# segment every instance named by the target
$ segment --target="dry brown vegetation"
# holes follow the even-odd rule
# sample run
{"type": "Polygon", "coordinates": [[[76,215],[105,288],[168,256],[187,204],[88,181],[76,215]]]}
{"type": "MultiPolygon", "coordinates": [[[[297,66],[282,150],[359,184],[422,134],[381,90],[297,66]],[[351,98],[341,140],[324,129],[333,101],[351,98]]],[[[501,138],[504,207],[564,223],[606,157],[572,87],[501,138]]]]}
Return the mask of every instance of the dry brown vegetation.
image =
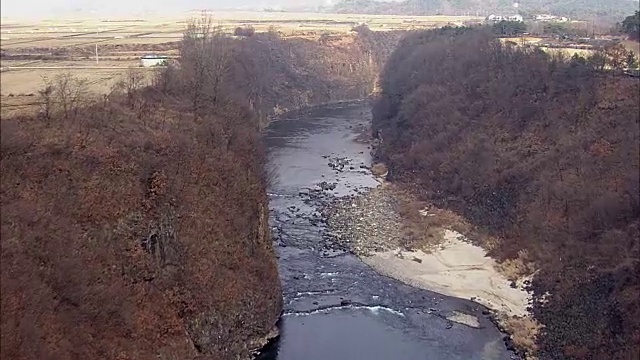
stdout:
{"type": "Polygon", "coordinates": [[[263,156],[258,129],[279,109],[293,109],[317,103],[361,97],[372,87],[377,66],[390,51],[397,36],[358,32],[345,37],[325,37],[322,42],[300,39],[284,40],[274,33],[258,34],[242,39],[230,39],[206,17],[190,24],[180,45],[180,66],[168,66],[146,88],[140,72],[129,69],[106,96],[90,97],[86,81],[66,73],[51,78],[36,95],[38,113],[2,117],[2,191],[2,336],[1,357],[9,359],[186,359],[190,358],[231,359],[247,356],[251,346],[274,326],[281,309],[281,291],[268,228],[263,156]]]}
{"type": "MultiPolygon", "coordinates": [[[[139,18],[116,19],[84,18],[50,19],[38,21],[16,21],[9,18],[3,18],[0,31],[2,37],[0,59],[2,95],[20,96],[35,92],[39,87],[42,76],[53,77],[61,71],[71,71],[77,76],[87,78],[93,90],[100,93],[108,92],[115,78],[128,67],[140,65],[140,57],[149,54],[165,55],[174,58],[178,55],[178,50],[188,18],[182,15],[170,17],[147,16],[139,18]],[[95,48],[97,44],[99,55],[99,64],[95,59],[95,48]]],[[[226,35],[234,34],[237,29],[249,30],[249,34],[277,33],[284,38],[295,38],[317,41],[320,37],[348,35],[354,26],[365,23],[373,30],[391,31],[440,26],[452,22],[462,22],[463,17],[437,17],[291,13],[276,12],[216,11],[211,13],[213,23],[226,35]]]]}
{"type": "Polygon", "coordinates": [[[413,193],[404,188],[393,183],[387,183],[385,186],[386,190],[394,200],[394,209],[398,214],[402,220],[401,230],[402,234],[400,246],[407,249],[420,249],[426,252],[432,252],[434,247],[441,244],[444,234],[444,229],[449,229],[457,231],[468,236],[471,235],[471,228],[461,217],[456,215],[449,211],[435,208],[428,203],[415,198],[413,193]]]}
{"type": "Polygon", "coordinates": [[[566,359],[621,359],[636,358],[640,351],[640,248],[638,231],[640,214],[639,187],[639,124],[640,85],[638,80],[603,70],[598,64],[580,59],[553,58],[539,50],[520,49],[502,44],[487,33],[470,29],[444,29],[409,35],[391,57],[381,79],[382,93],[374,111],[374,131],[382,140],[377,156],[389,166],[390,180],[411,185],[421,197],[441,207],[454,210],[501,241],[491,253],[500,260],[521,258],[505,265],[517,273],[534,261],[540,270],[533,282],[536,301],[532,311],[545,327],[537,340],[541,358],[566,359]]]}
{"type": "Polygon", "coordinates": [[[529,316],[525,317],[510,317],[504,316],[497,319],[509,331],[511,339],[516,348],[523,349],[531,349],[535,352],[538,348],[536,341],[536,337],[541,331],[542,327],[539,323],[529,316]]]}
{"type": "Polygon", "coordinates": [[[237,42],[232,51],[234,61],[230,66],[230,83],[241,90],[236,93],[241,95],[238,99],[257,111],[264,120],[275,113],[298,109],[311,105],[343,100],[360,99],[369,95],[373,90],[381,67],[401,36],[402,32],[373,32],[366,27],[357,29],[348,35],[328,35],[316,40],[293,38],[282,39],[277,33],[257,34],[237,42]]]}
{"type": "Polygon", "coordinates": [[[199,354],[217,359],[234,357],[251,338],[265,333],[274,325],[280,310],[279,282],[268,230],[264,179],[256,129],[245,118],[214,109],[202,118],[182,111],[179,104],[152,88],[139,93],[132,104],[124,94],[65,113],[62,107],[48,117],[16,117],[2,121],[2,357],[16,359],[104,358],[108,359],[191,358],[199,354]],[[233,141],[225,139],[223,129],[233,141]]]}
{"type": "Polygon", "coordinates": [[[387,174],[388,170],[385,164],[381,163],[377,163],[373,165],[371,169],[373,175],[381,177],[387,174]]]}

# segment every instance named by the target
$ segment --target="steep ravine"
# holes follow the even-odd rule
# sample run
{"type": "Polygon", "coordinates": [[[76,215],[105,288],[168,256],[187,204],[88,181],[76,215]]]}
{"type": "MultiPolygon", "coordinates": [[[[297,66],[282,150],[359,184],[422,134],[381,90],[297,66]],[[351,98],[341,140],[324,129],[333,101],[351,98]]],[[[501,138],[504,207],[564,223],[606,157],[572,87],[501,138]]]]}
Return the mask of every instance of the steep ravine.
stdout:
{"type": "Polygon", "coordinates": [[[347,35],[324,35],[317,38],[283,38],[270,34],[259,34],[233,43],[234,55],[226,75],[226,92],[239,103],[247,106],[259,119],[261,125],[266,127],[271,119],[285,113],[318,105],[367,98],[376,88],[379,75],[387,59],[404,33],[400,32],[373,32],[363,27],[347,35]]]}
{"type": "MultiPolygon", "coordinates": [[[[376,152],[377,161],[386,163],[390,181],[413,190],[412,194],[424,204],[456,213],[465,218],[475,242],[487,249],[513,281],[529,276],[532,299],[530,310],[542,326],[536,336],[527,341],[538,357],[545,359],[627,359],[640,357],[640,299],[640,204],[639,199],[640,81],[612,70],[604,71],[591,60],[577,56],[570,59],[553,58],[543,52],[502,43],[491,34],[474,28],[450,28],[415,33],[406,37],[390,57],[381,78],[381,93],[374,107],[373,128],[380,142],[376,152]]],[[[604,54],[607,64],[616,60],[604,54]]]]}
{"type": "MultiPolygon", "coordinates": [[[[50,114],[31,114],[2,120],[2,263],[2,338],[1,357],[9,359],[188,359],[245,359],[273,333],[282,309],[282,294],[267,219],[266,176],[258,129],[279,113],[316,104],[364,97],[371,91],[381,61],[372,38],[353,35],[316,40],[286,39],[266,34],[240,40],[215,38],[228,52],[222,78],[200,78],[194,66],[221,66],[199,60],[208,53],[184,51],[179,66],[166,68],[150,87],[111,94],[107,99],[71,109],[53,106],[50,114]]],[[[205,44],[198,49],[206,49],[215,44],[205,44]]]]}
{"type": "MultiPolygon", "coordinates": [[[[369,127],[371,110],[368,104],[353,104],[340,102],[366,97],[374,90],[379,72],[398,39],[400,34],[362,32],[346,36],[327,37],[321,40],[282,39],[268,35],[238,41],[232,69],[227,76],[227,92],[249,108],[263,126],[273,122],[263,130],[268,154],[267,172],[274,176],[268,189],[271,233],[276,242],[280,276],[283,290],[283,315],[280,319],[280,339],[262,357],[282,359],[390,359],[394,358],[507,359],[513,356],[506,348],[501,334],[489,319],[487,310],[469,301],[451,298],[411,287],[378,274],[350,253],[350,249],[336,245],[323,225],[326,220],[318,211],[336,197],[358,194],[378,184],[366,169],[370,165],[367,144],[355,141],[361,130],[369,127]],[[456,321],[460,316],[473,318],[475,326],[456,321]]],[[[268,328],[255,328],[246,349],[261,343],[268,328]]],[[[262,309],[252,311],[258,319],[274,322],[273,313],[263,314],[262,309]]]]}
{"type": "Polygon", "coordinates": [[[511,355],[481,305],[417,289],[380,275],[334,241],[324,225],[326,218],[318,212],[335,197],[354,195],[378,184],[366,168],[370,165],[368,145],[357,141],[359,129],[369,126],[371,110],[367,103],[345,104],[339,101],[364,98],[372,92],[381,67],[399,35],[365,33],[315,40],[278,38],[267,34],[240,40],[224,40],[232,55],[223,78],[208,83],[210,88],[192,89],[197,77],[184,53],[181,67],[168,68],[152,87],[112,96],[69,113],[57,108],[48,119],[36,114],[2,120],[2,338],[1,357],[9,359],[244,359],[276,333],[274,327],[280,318],[280,341],[268,356],[284,359],[509,359],[511,355]],[[477,319],[478,327],[454,320],[462,313],[477,319]],[[269,157],[265,160],[260,138],[264,139],[269,157]],[[276,174],[268,185],[267,173],[276,174]]]}
{"type": "Polygon", "coordinates": [[[377,273],[354,255],[349,247],[342,244],[331,231],[322,210],[337,199],[355,196],[376,187],[378,183],[368,170],[370,159],[368,144],[358,141],[361,129],[366,128],[370,122],[371,110],[367,103],[343,103],[314,108],[279,118],[269,126],[265,134],[269,154],[268,169],[275,174],[269,189],[271,228],[277,249],[280,276],[284,293],[284,314],[280,323],[281,337],[261,358],[270,360],[325,359],[345,360],[350,359],[510,359],[514,356],[505,346],[502,333],[492,323],[487,310],[474,302],[449,297],[412,287],[377,273]]]}

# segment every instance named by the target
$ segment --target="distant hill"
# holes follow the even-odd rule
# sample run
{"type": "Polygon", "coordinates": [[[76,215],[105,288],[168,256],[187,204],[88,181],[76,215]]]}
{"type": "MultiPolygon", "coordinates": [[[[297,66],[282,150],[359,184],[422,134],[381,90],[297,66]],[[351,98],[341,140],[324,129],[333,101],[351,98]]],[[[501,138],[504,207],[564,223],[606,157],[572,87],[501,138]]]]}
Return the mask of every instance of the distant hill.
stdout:
{"type": "MultiPolygon", "coordinates": [[[[465,13],[484,15],[501,12],[515,12],[514,1],[510,0],[408,0],[398,1],[352,0],[343,0],[333,7],[333,11],[340,13],[360,13],[383,14],[416,15],[459,15],[465,13]]],[[[639,5],[637,0],[524,0],[519,2],[518,10],[525,14],[546,13],[578,19],[584,19],[596,17],[603,17],[620,20],[637,10],[639,5]]]]}
{"type": "Polygon", "coordinates": [[[167,0],[163,1],[145,0],[130,1],[124,0],[98,1],[92,0],[22,0],[18,1],[2,1],[0,5],[1,13],[3,18],[32,19],[78,17],[89,17],[134,16],[147,17],[155,15],[168,16],[186,16],[188,11],[199,9],[221,10],[222,9],[259,11],[268,8],[276,10],[285,9],[295,11],[311,11],[322,5],[328,4],[323,0],[177,0],[167,0]]]}

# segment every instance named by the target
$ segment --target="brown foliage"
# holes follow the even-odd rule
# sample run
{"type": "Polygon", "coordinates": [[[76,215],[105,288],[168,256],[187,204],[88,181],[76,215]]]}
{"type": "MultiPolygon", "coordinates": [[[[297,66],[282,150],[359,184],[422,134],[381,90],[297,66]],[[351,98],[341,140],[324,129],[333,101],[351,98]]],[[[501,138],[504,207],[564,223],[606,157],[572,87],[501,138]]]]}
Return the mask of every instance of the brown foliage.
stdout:
{"type": "Polygon", "coordinates": [[[237,36],[243,36],[247,37],[252,36],[255,34],[255,28],[254,28],[251,26],[248,26],[244,27],[237,27],[234,31],[234,35],[237,36]]]}
{"type": "Polygon", "coordinates": [[[2,195],[2,343],[0,357],[10,359],[188,359],[193,358],[230,359],[247,354],[246,346],[258,336],[266,334],[279,316],[282,298],[269,233],[262,152],[257,130],[277,108],[292,109],[329,101],[359,98],[370,93],[378,66],[390,51],[386,43],[398,37],[355,36],[350,43],[328,41],[324,44],[302,39],[283,40],[271,32],[236,40],[223,36],[206,16],[190,23],[181,46],[180,64],[167,67],[146,89],[138,72],[131,69],[103,102],[85,101],[82,83],[66,75],[50,83],[40,95],[47,102],[40,116],[2,119],[2,195]]]}
{"type": "Polygon", "coordinates": [[[228,112],[209,101],[202,104],[203,114],[198,116],[182,110],[189,107],[188,97],[167,97],[155,88],[135,89],[135,101],[147,103],[153,110],[139,113],[131,104],[132,90],[122,94],[112,94],[110,100],[82,107],[64,107],[50,114],[48,121],[32,117],[2,119],[2,357],[9,359],[110,359],[193,358],[199,356],[215,359],[232,358],[247,353],[246,344],[255,337],[267,333],[279,316],[282,298],[267,222],[268,216],[262,155],[253,116],[239,105],[227,104],[228,112]]]}
{"type": "Polygon", "coordinates": [[[389,165],[390,179],[417,185],[425,196],[437,204],[457,211],[504,241],[492,252],[500,259],[516,258],[521,250],[527,250],[528,257],[541,268],[533,286],[539,300],[549,291],[549,301],[534,305],[536,316],[547,326],[540,339],[542,356],[555,358],[597,358],[606,354],[610,358],[625,358],[639,352],[640,298],[639,192],[639,121],[640,85],[637,80],[600,73],[585,62],[552,58],[539,51],[522,50],[500,44],[488,34],[471,29],[444,29],[410,35],[391,57],[382,78],[382,94],[374,110],[374,131],[383,139],[378,157],[389,165]]]}
{"type": "MultiPolygon", "coordinates": [[[[250,37],[235,40],[223,36],[217,31],[214,36],[207,40],[200,38],[189,40],[198,43],[206,41],[214,44],[209,48],[224,47],[225,58],[213,61],[222,64],[217,81],[206,80],[210,74],[194,78],[197,68],[184,69],[184,51],[180,69],[174,69],[175,77],[187,83],[174,82],[172,87],[167,90],[172,94],[192,93],[194,87],[188,82],[197,83],[203,81],[209,84],[216,83],[217,91],[207,89],[205,84],[201,88],[205,94],[223,94],[224,100],[216,97],[217,102],[232,101],[246,106],[258,115],[262,126],[266,124],[269,117],[280,111],[297,110],[308,106],[335,101],[359,99],[367,96],[372,92],[379,70],[399,38],[401,33],[377,34],[360,34],[343,36],[317,41],[299,38],[282,39],[275,32],[256,34],[250,37]]],[[[198,56],[189,55],[188,63],[199,64],[198,56]]]]}

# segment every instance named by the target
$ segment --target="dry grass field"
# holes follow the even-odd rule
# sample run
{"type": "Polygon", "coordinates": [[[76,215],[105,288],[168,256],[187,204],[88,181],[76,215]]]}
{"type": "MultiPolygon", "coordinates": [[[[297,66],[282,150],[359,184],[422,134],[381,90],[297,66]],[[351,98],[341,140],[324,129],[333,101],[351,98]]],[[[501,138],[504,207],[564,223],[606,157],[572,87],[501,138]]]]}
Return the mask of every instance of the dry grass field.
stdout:
{"type": "Polygon", "coordinates": [[[595,50],[587,49],[577,49],[568,47],[566,48],[555,48],[541,47],[539,48],[551,54],[554,53],[564,53],[566,56],[571,57],[577,54],[579,56],[586,58],[593,54],[595,50]]]}
{"type": "Polygon", "coordinates": [[[500,39],[503,43],[510,42],[517,43],[515,44],[522,45],[522,44],[529,45],[535,45],[544,40],[545,39],[541,37],[527,36],[524,36],[520,37],[510,37],[500,38],[500,39]]]}
{"type": "Polygon", "coordinates": [[[640,55],[640,42],[630,40],[626,40],[621,43],[625,46],[625,48],[628,50],[633,51],[636,55],[640,55]]]}
{"type": "Polygon", "coordinates": [[[525,37],[521,37],[503,38],[499,39],[504,43],[510,42],[519,45],[523,45],[534,46],[538,47],[542,50],[551,54],[554,53],[564,53],[566,56],[571,57],[576,54],[583,57],[588,57],[595,51],[590,49],[579,49],[568,47],[548,48],[550,47],[540,46],[540,43],[545,39],[540,37],[535,37],[527,36],[525,37]]]}
{"type": "MultiPolygon", "coordinates": [[[[2,115],[15,113],[18,108],[27,108],[22,104],[30,104],[34,102],[33,94],[43,86],[45,77],[51,79],[59,74],[68,72],[79,78],[86,79],[90,89],[97,93],[106,93],[129,67],[140,67],[140,57],[148,53],[176,56],[176,45],[188,18],[184,19],[122,20],[115,21],[78,19],[56,20],[47,20],[35,22],[17,22],[10,19],[3,19],[0,29],[2,56],[0,60],[2,107],[2,115]],[[95,57],[96,44],[98,49],[98,62],[95,57]]],[[[154,69],[144,69],[148,74],[152,73],[154,69]]]]}

